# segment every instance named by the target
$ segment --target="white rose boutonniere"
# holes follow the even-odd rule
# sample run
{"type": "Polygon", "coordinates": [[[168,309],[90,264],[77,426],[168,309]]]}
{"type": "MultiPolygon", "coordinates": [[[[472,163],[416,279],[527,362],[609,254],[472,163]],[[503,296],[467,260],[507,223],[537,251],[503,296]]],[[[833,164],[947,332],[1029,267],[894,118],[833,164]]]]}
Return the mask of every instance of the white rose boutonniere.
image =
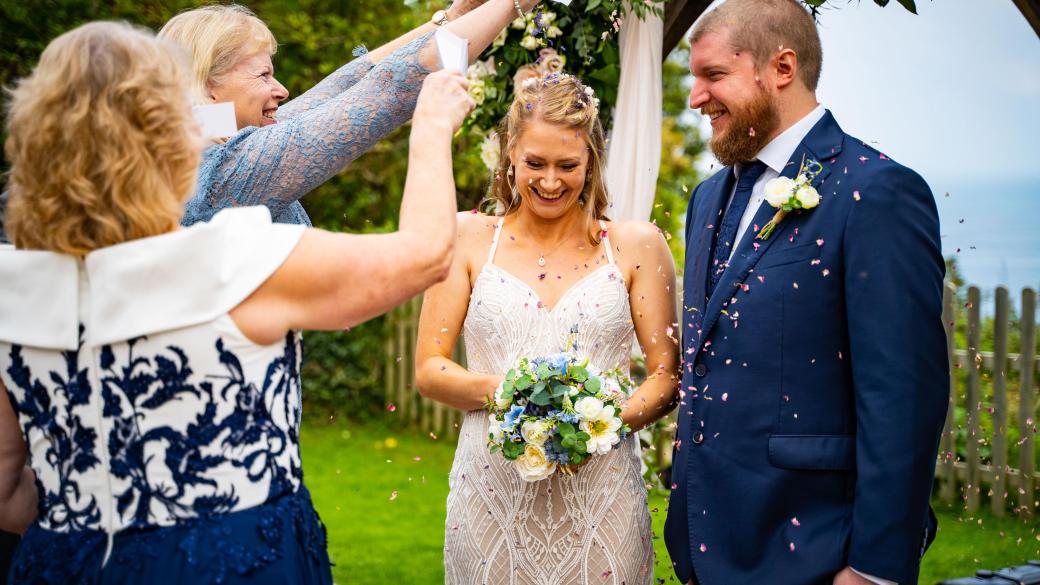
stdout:
{"type": "Polygon", "coordinates": [[[822,169],[822,165],[816,160],[803,160],[797,175],[794,179],[783,177],[778,177],[767,182],[764,188],[765,198],[770,205],[778,210],[771,220],[760,230],[757,237],[762,240],[768,239],[774,230],[790,212],[797,210],[809,210],[819,205],[821,196],[811,184],[812,180],[817,176],[822,169]]]}

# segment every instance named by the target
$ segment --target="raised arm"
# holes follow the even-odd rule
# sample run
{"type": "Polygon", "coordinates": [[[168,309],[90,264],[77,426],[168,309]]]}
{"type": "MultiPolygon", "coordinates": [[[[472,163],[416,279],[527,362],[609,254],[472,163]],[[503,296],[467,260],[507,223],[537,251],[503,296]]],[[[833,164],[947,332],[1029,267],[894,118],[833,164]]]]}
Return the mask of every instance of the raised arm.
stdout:
{"type": "MultiPolygon", "coordinates": [[[[373,50],[362,55],[339,68],[312,88],[279,108],[279,118],[285,120],[323,104],[333,97],[351,88],[365,76],[375,65],[391,55],[396,51],[419,37],[436,29],[436,24],[428,22],[373,50]]],[[[485,2],[485,0],[456,0],[446,12],[451,23],[485,2]]]]}
{"type": "Polygon", "coordinates": [[[639,430],[666,415],[675,405],[678,392],[679,348],[679,328],[676,315],[676,280],[674,262],[664,238],[656,227],[646,222],[632,222],[616,225],[614,231],[619,232],[616,240],[622,247],[619,255],[631,269],[629,293],[633,323],[639,343],[645,357],[647,378],[625,403],[621,414],[624,421],[634,430],[639,430]]]}
{"type": "MultiPolygon", "coordinates": [[[[188,203],[216,209],[228,206],[267,205],[277,217],[286,207],[330,178],[411,117],[423,79],[432,70],[438,68],[438,57],[432,33],[427,33],[404,45],[374,67],[350,89],[335,96],[320,106],[301,113],[281,123],[261,128],[247,128],[205,158],[200,175],[200,201],[188,203]]],[[[485,4],[447,25],[449,29],[470,41],[470,56],[474,59],[516,15],[512,0],[488,0],[485,4]]],[[[534,6],[535,0],[522,0],[523,5],[534,6]]]]}
{"type": "Polygon", "coordinates": [[[466,80],[458,73],[439,72],[426,78],[411,132],[408,172],[402,201],[399,231],[390,234],[370,235],[336,234],[314,229],[307,230],[294,250],[278,270],[245,301],[231,312],[232,319],[249,338],[258,343],[273,343],[291,329],[335,330],[350,327],[380,314],[446,277],[452,258],[455,235],[455,190],[452,172],[451,147],[452,135],[474,106],[466,80]]]}
{"type": "MultiPolygon", "coordinates": [[[[471,372],[452,360],[451,356],[466,316],[471,292],[470,276],[465,254],[457,254],[447,279],[429,290],[424,295],[418,330],[416,348],[416,384],[420,395],[466,411],[482,408],[501,380],[502,375],[484,375],[471,372]]],[[[480,245],[481,249],[486,249],[490,240],[485,217],[468,213],[459,214],[459,242],[457,247],[461,250],[480,245]]]]}
{"type": "Polygon", "coordinates": [[[6,387],[0,381],[0,530],[17,534],[23,534],[35,518],[37,511],[37,494],[34,472],[26,466],[27,449],[18,420],[8,398],[6,387]]]}

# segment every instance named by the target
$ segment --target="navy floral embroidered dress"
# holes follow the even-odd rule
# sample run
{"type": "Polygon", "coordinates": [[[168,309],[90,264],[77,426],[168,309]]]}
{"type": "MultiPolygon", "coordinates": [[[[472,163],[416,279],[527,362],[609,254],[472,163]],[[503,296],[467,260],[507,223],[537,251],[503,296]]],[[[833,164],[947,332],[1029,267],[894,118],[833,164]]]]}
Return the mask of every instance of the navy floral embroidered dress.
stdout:
{"type": "Polygon", "coordinates": [[[206,224],[94,251],[83,259],[55,253],[0,248],[0,375],[24,432],[39,491],[39,515],[16,551],[11,583],[306,583],[332,583],[324,531],[303,485],[298,441],[301,409],[298,336],[289,334],[284,342],[262,347],[245,338],[228,315],[281,265],[302,236],[303,226],[273,224],[265,207],[250,207],[223,211],[206,224]]]}

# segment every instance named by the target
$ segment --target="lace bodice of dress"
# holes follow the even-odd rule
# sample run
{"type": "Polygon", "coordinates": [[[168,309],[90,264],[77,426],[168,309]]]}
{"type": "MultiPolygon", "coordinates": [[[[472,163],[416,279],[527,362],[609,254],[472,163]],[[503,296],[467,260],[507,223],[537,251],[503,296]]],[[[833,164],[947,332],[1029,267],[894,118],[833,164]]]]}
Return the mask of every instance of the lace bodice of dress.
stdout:
{"type": "Polygon", "coordinates": [[[520,356],[536,357],[563,351],[572,338],[576,354],[589,358],[591,364],[603,369],[621,367],[627,373],[633,332],[628,294],[621,272],[614,262],[609,239],[603,238],[607,261],[572,285],[551,308],[544,305],[531,287],[509,272],[493,263],[502,227],[501,220],[496,228],[487,263],[475,281],[464,326],[468,369],[485,374],[504,374],[520,356]]]}
{"type": "MultiPolygon", "coordinates": [[[[573,476],[558,473],[540,482],[524,483],[510,463],[487,450],[488,418],[484,409],[466,414],[449,480],[445,542],[446,583],[453,585],[600,585],[649,585],[653,572],[653,552],[647,498],[633,436],[607,455],[594,457],[573,476]]],[[[620,367],[627,371],[633,332],[628,292],[606,237],[603,242],[608,260],[570,287],[552,308],[544,306],[530,286],[493,262],[502,225],[499,221],[486,264],[475,281],[464,326],[468,368],[479,373],[505,373],[520,355],[534,357],[562,351],[573,337],[573,351],[600,368],[620,367]]]]}

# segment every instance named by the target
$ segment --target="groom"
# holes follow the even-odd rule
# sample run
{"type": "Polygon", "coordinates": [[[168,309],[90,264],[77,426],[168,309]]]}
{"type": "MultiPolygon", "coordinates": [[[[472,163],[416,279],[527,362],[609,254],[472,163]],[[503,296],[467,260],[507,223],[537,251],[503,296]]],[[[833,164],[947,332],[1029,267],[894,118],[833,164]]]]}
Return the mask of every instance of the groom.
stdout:
{"type": "Polygon", "coordinates": [[[929,501],[939,439],[947,406],[948,372],[941,308],[944,269],[936,208],[928,186],[920,176],[845,133],[814,96],[823,57],[813,18],[796,0],[730,0],[702,18],[691,35],[691,70],[695,78],[689,105],[712,119],[711,150],[726,167],[695,188],[686,218],[687,268],[684,277],[682,390],[673,460],[673,482],[665,537],[679,581],[708,585],[917,584],[920,557],[936,532],[929,501]],[[771,205],[792,196],[792,184],[770,179],[803,177],[816,189],[798,193],[802,208],[783,215],[771,205]],[[760,231],[773,219],[775,227],[767,238],[760,231]]]}

